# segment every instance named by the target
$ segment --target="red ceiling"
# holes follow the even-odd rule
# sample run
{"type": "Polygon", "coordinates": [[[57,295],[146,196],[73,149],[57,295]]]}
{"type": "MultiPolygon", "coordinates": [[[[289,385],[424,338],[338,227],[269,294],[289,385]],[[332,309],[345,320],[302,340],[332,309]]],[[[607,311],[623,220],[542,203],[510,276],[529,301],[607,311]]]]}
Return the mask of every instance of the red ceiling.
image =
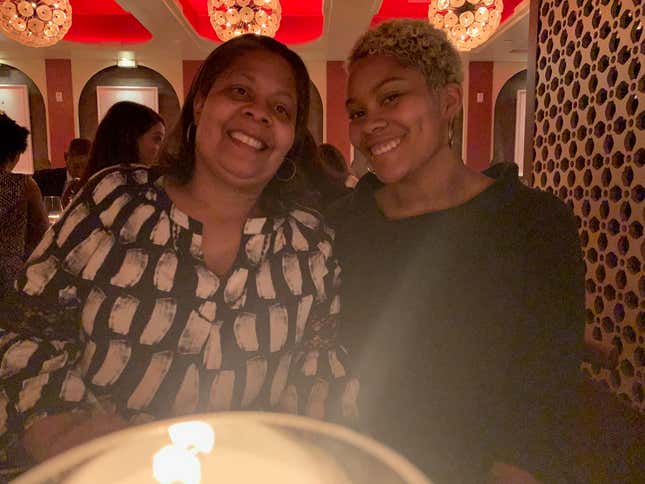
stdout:
{"type": "MultiPolygon", "coordinates": [[[[73,23],[64,40],[87,43],[113,42],[130,43],[146,42],[152,38],[152,34],[132,15],[124,10],[113,0],[70,0],[73,10],[73,23]]],[[[282,19],[280,27],[275,38],[287,44],[299,44],[313,41],[322,35],[324,20],[322,13],[323,0],[280,0],[282,8],[282,19]]],[[[372,19],[373,26],[389,18],[427,18],[428,0],[383,0],[380,10],[372,19]]],[[[208,39],[219,41],[210,23],[207,8],[207,0],[179,0],[185,16],[198,34],[208,39]]],[[[523,0],[505,0],[502,22],[512,14],[515,8],[523,0]]]]}
{"type": "MultiPolygon", "coordinates": [[[[323,0],[279,0],[282,7],[282,18],[279,30],[276,35],[276,39],[287,44],[299,44],[312,41],[318,38],[322,35],[324,20],[322,13],[322,6],[323,0]]],[[[185,16],[199,35],[212,40],[219,41],[210,23],[207,7],[207,0],[179,0],[185,16]]]]}
{"type": "Polygon", "coordinates": [[[148,41],[152,38],[151,33],[132,15],[124,10],[113,0],[70,0],[73,18],[72,25],[64,39],[70,41],[86,43],[116,42],[127,43],[136,43],[148,41]]]}
{"type": "MultiPolygon", "coordinates": [[[[382,4],[378,13],[373,17],[372,26],[390,18],[427,18],[429,0],[382,0],[382,4]]],[[[522,0],[504,0],[504,7],[501,20],[502,23],[511,15],[518,4],[522,3],[522,0]]]]}

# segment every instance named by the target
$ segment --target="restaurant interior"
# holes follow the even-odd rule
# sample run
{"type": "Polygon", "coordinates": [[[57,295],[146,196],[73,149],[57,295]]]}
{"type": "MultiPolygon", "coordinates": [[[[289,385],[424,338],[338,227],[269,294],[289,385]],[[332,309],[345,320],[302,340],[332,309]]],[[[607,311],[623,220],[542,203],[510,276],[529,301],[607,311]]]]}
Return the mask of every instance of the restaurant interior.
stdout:
{"type": "MultiPolygon", "coordinates": [[[[643,482],[645,387],[645,140],[645,36],[643,30],[645,6],[640,0],[504,0],[498,26],[481,43],[461,52],[464,74],[464,105],[456,127],[456,144],[464,163],[480,171],[500,162],[516,162],[523,184],[553,193],[575,213],[585,266],[586,320],[574,322],[584,343],[584,357],[579,364],[586,383],[577,426],[579,455],[594,482],[643,482]]],[[[65,153],[72,138],[93,138],[102,115],[117,100],[132,100],[150,106],[161,115],[170,128],[177,120],[191,83],[205,57],[231,32],[206,0],[69,0],[71,9],[63,38],[53,41],[0,32],[0,108],[30,130],[29,145],[14,171],[29,174],[45,169],[65,167],[65,153]]],[[[428,15],[429,5],[443,2],[424,0],[279,0],[281,12],[275,38],[299,53],[312,77],[309,129],[317,142],[336,145],[357,175],[363,174],[365,161],[350,144],[345,103],[346,59],[359,34],[391,18],[416,18],[434,22],[428,15]]]]}

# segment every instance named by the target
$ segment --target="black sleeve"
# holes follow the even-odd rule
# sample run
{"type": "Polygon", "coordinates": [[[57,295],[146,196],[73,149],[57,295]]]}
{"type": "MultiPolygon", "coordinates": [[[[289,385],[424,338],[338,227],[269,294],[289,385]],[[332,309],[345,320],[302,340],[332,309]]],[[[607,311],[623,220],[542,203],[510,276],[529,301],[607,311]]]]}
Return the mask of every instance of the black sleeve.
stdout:
{"type": "Polygon", "coordinates": [[[574,453],[571,445],[577,397],[581,375],[580,368],[584,335],[584,266],[575,218],[569,209],[558,200],[544,194],[537,201],[527,243],[525,283],[525,308],[516,345],[518,352],[511,374],[513,397],[508,417],[512,434],[508,437],[513,442],[511,455],[500,456],[501,460],[529,471],[544,482],[574,482],[574,453]]]}

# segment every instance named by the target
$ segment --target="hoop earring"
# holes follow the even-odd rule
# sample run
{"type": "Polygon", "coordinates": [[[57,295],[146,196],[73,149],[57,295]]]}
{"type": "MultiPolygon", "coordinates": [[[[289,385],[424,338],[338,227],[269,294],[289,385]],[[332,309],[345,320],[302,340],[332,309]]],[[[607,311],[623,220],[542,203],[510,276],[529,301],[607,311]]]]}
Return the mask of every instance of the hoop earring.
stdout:
{"type": "Polygon", "coordinates": [[[297,172],[297,168],[295,163],[289,158],[285,158],[284,162],[281,165],[276,173],[276,179],[284,183],[291,181],[295,176],[297,172]]]}
{"type": "Polygon", "coordinates": [[[448,145],[451,149],[453,147],[454,139],[454,118],[452,118],[449,125],[448,130],[448,145]]]}
{"type": "Polygon", "coordinates": [[[185,138],[185,142],[187,146],[190,146],[194,144],[196,133],[197,126],[191,120],[191,122],[186,131],[185,138]]]}

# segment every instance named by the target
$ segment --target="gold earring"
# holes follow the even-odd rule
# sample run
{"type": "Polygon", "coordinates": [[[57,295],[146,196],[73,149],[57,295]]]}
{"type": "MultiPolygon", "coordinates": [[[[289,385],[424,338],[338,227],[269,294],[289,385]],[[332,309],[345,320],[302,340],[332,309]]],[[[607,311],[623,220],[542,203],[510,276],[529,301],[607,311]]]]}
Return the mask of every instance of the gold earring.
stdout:
{"type": "Polygon", "coordinates": [[[190,145],[194,143],[195,139],[197,126],[191,120],[191,122],[186,131],[185,139],[186,145],[190,146],[190,145]]]}
{"type": "Polygon", "coordinates": [[[454,137],[454,118],[452,118],[449,124],[448,131],[448,144],[451,149],[453,147],[454,137]]]}

